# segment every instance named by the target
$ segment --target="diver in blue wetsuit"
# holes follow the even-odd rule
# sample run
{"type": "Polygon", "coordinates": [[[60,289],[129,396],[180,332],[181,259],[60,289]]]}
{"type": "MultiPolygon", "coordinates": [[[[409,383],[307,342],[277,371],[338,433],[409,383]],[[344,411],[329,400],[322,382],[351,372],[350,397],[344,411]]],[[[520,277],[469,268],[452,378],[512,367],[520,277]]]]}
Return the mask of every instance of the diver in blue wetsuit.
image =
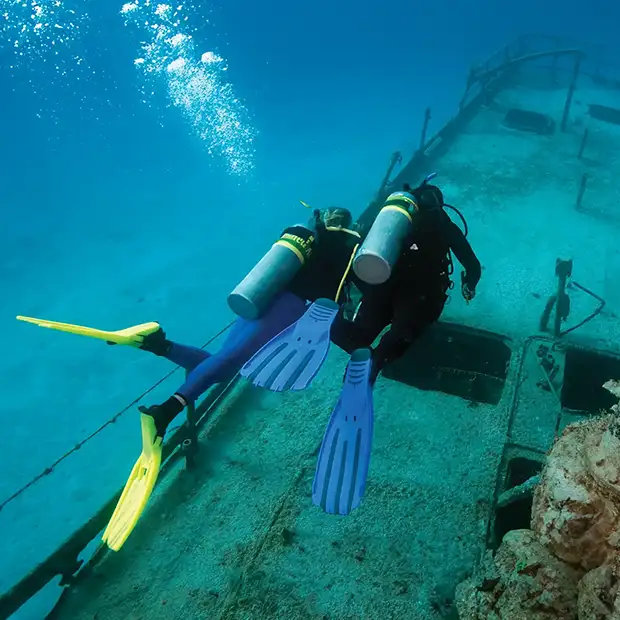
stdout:
{"type": "Polygon", "coordinates": [[[315,211],[309,226],[294,226],[286,229],[280,239],[270,251],[280,253],[275,259],[269,252],[244,281],[229,299],[229,303],[240,316],[236,319],[226,340],[218,352],[212,353],[169,340],[162,329],[144,337],[141,349],[163,357],[184,368],[188,373],[186,381],[162,404],[140,408],[141,412],[153,418],[158,437],[163,437],[170,423],[188,404],[195,401],[214,384],[232,379],[242,366],[270,340],[300,319],[308,308],[308,303],[323,298],[335,300],[341,287],[354,251],[360,240],[359,234],[351,229],[352,215],[347,209],[331,208],[323,211],[315,211]],[[287,281],[276,294],[271,295],[279,284],[272,281],[282,277],[287,281]],[[287,276],[286,260],[296,271],[292,277],[287,276]]]}
{"type": "Polygon", "coordinates": [[[329,343],[329,328],[338,311],[337,301],[343,289],[360,237],[358,233],[348,228],[351,224],[351,214],[342,208],[314,212],[314,218],[308,226],[294,226],[285,230],[280,238],[228,297],[228,304],[238,317],[221,349],[211,354],[200,349],[171,341],[156,323],[154,331],[133,334],[138,338],[127,343],[167,359],[189,371],[186,381],[162,404],[139,408],[142,439],[142,451],[134,466],[102,538],[110,549],[118,552],[137,524],[157,481],[163,454],[163,440],[169,424],[188,404],[193,402],[212,385],[230,379],[259,357],[250,374],[254,383],[279,391],[286,389],[302,389],[309,385],[325,357],[329,343]],[[279,340],[278,350],[267,355],[267,360],[260,357],[277,336],[279,340]],[[284,360],[277,359],[284,351],[284,360]]]}
{"type": "Polygon", "coordinates": [[[104,340],[111,344],[132,346],[168,359],[188,371],[187,379],[164,403],[140,408],[142,451],[131,472],[102,537],[109,549],[119,551],[139,521],[157,481],[163,457],[163,440],[170,422],[188,405],[214,384],[230,379],[239,372],[255,384],[275,391],[298,390],[308,387],[324,361],[329,346],[331,326],[337,315],[351,265],[361,239],[357,232],[350,229],[352,218],[348,210],[333,208],[316,212],[309,225],[288,227],[272,247],[228,297],[229,306],[238,317],[221,349],[212,354],[197,348],[176,343],[168,339],[160,325],[152,322],[117,331],[109,331],[21,316],[16,318],[45,327],[104,340]]]}

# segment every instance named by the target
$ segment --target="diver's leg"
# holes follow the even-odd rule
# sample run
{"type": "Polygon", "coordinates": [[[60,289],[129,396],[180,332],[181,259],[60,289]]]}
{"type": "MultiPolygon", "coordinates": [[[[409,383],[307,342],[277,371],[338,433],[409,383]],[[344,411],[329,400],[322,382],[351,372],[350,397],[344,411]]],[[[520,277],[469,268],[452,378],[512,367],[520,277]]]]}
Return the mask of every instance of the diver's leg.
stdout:
{"type": "Polygon", "coordinates": [[[158,431],[166,428],[188,403],[193,402],[215,383],[231,379],[250,358],[266,343],[300,318],[306,310],[306,301],[292,294],[286,293],[278,297],[266,313],[259,319],[250,321],[239,318],[235,321],[227,338],[220,350],[210,355],[195,367],[188,375],[186,380],[170,399],[161,405],[157,406],[151,414],[155,418],[158,431]]]}
{"type": "Polygon", "coordinates": [[[368,298],[362,302],[354,321],[349,321],[344,318],[342,310],[337,316],[330,331],[331,341],[344,351],[350,354],[356,349],[369,347],[381,332],[390,322],[391,315],[390,308],[383,299],[368,298]]]}
{"type": "Polygon", "coordinates": [[[393,362],[403,356],[411,345],[425,332],[428,327],[438,319],[443,309],[445,298],[431,297],[424,295],[404,296],[395,300],[391,327],[384,335],[373,352],[373,381],[388,363],[393,362]]]}
{"type": "Polygon", "coordinates": [[[250,358],[263,346],[282,331],[300,318],[306,310],[306,301],[289,293],[279,297],[265,314],[257,320],[250,321],[238,318],[235,322],[228,337],[220,350],[201,363],[188,375],[187,380],[176,392],[187,401],[194,401],[212,385],[225,380],[231,379],[250,358]]]}
{"type": "Polygon", "coordinates": [[[364,346],[359,343],[367,342],[368,338],[364,331],[360,329],[359,325],[351,321],[345,319],[342,312],[339,312],[332,325],[330,332],[330,338],[332,342],[344,351],[350,354],[356,349],[364,346]]]}
{"type": "Polygon", "coordinates": [[[196,347],[181,344],[168,340],[164,330],[160,328],[156,331],[144,337],[140,349],[165,358],[189,372],[210,356],[210,353],[196,347]]]}
{"type": "Polygon", "coordinates": [[[407,350],[419,336],[423,333],[428,325],[417,321],[408,326],[404,332],[393,324],[387,332],[386,332],[373,352],[373,377],[375,378],[383,369],[388,364],[403,356],[407,350]]]}
{"type": "Polygon", "coordinates": [[[192,346],[184,345],[171,341],[169,350],[165,356],[171,362],[183,368],[188,372],[193,371],[199,364],[203,362],[211,356],[210,352],[192,346]]]}
{"type": "MultiPolygon", "coordinates": [[[[167,339],[164,329],[160,329],[145,337],[140,347],[143,350],[165,358],[189,372],[191,372],[213,355],[207,351],[193,346],[181,344],[167,339]]],[[[243,343],[247,337],[248,327],[244,321],[238,320],[232,326],[229,335],[222,348],[232,350],[236,348],[238,344],[243,343]]]]}

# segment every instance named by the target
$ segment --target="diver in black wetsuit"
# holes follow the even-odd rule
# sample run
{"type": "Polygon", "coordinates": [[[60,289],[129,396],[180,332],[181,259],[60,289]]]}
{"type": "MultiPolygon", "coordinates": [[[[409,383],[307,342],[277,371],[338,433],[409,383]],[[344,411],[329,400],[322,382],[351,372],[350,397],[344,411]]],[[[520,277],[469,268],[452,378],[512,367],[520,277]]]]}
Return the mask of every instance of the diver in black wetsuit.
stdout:
{"type": "Polygon", "coordinates": [[[251,320],[237,317],[226,340],[219,351],[213,354],[198,348],[177,343],[167,339],[165,332],[161,329],[145,337],[141,345],[141,349],[166,358],[187,371],[187,379],[168,400],[159,405],[139,408],[141,412],[153,417],[158,436],[163,437],[169,424],[188,404],[196,401],[208,388],[217,383],[230,380],[257,351],[275,336],[298,320],[307,311],[308,303],[321,298],[336,300],[355,247],[360,243],[360,235],[352,229],[352,215],[347,209],[333,207],[322,211],[316,210],[308,226],[295,226],[285,229],[282,239],[287,235],[307,253],[305,262],[282,292],[277,295],[266,310],[258,318],[251,320]]]}
{"type": "Polygon", "coordinates": [[[444,210],[444,198],[440,189],[425,182],[413,191],[407,184],[403,189],[414,197],[418,207],[412,230],[388,280],[384,284],[372,285],[355,282],[362,293],[362,302],[353,321],[345,321],[341,315],[332,327],[331,338],[336,345],[348,352],[363,347],[369,347],[386,326],[390,327],[373,351],[373,381],[385,366],[403,355],[410,346],[420,337],[427,327],[439,319],[447,299],[447,292],[453,285],[450,278],[453,270],[450,250],[464,268],[461,277],[461,293],[468,303],[474,298],[477,285],[481,276],[480,263],[465,235],[444,210]]]}

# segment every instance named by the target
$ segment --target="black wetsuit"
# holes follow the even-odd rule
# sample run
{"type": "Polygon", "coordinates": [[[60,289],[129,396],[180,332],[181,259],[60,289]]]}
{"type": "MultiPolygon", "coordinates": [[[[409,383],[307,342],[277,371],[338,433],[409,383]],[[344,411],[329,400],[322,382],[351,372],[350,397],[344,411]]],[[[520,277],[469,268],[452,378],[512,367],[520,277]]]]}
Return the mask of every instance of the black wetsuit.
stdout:
{"type": "Polygon", "coordinates": [[[464,280],[470,290],[474,290],[481,276],[480,263],[464,234],[441,208],[416,213],[414,228],[394,268],[390,279],[384,284],[375,286],[359,283],[358,287],[362,293],[362,302],[354,322],[345,321],[340,315],[332,329],[331,338],[334,343],[349,352],[362,347],[369,347],[385,327],[391,326],[373,352],[375,378],[385,365],[402,356],[411,344],[416,341],[428,326],[437,321],[443,310],[451,283],[450,277],[452,270],[450,250],[466,270],[464,280]]]}
{"type": "MultiPolygon", "coordinates": [[[[313,302],[320,298],[335,300],[338,290],[351,257],[354,248],[360,241],[359,237],[342,229],[327,229],[318,222],[310,256],[303,267],[286,287],[286,291],[306,300],[313,302]]],[[[299,235],[307,235],[309,230],[300,226],[288,228],[284,232],[299,235]]]]}

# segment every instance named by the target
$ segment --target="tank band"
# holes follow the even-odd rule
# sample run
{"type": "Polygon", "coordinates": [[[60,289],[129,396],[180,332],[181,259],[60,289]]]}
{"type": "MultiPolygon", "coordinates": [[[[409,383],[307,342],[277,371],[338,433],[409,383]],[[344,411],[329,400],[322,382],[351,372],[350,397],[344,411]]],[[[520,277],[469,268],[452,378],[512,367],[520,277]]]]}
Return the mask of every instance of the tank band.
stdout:
{"type": "Polygon", "coordinates": [[[408,220],[412,223],[413,221],[412,217],[408,210],[407,209],[400,206],[394,205],[386,205],[380,210],[383,211],[395,211],[400,213],[406,216],[408,220]]]}
{"type": "Polygon", "coordinates": [[[384,205],[383,209],[394,210],[399,211],[406,215],[411,222],[412,220],[412,214],[420,209],[413,198],[400,194],[399,194],[389,196],[384,205]]]}
{"type": "Polygon", "coordinates": [[[313,235],[306,239],[286,232],[274,245],[279,245],[285,247],[293,252],[297,257],[303,266],[312,253],[312,244],[314,240],[313,235]]]}

